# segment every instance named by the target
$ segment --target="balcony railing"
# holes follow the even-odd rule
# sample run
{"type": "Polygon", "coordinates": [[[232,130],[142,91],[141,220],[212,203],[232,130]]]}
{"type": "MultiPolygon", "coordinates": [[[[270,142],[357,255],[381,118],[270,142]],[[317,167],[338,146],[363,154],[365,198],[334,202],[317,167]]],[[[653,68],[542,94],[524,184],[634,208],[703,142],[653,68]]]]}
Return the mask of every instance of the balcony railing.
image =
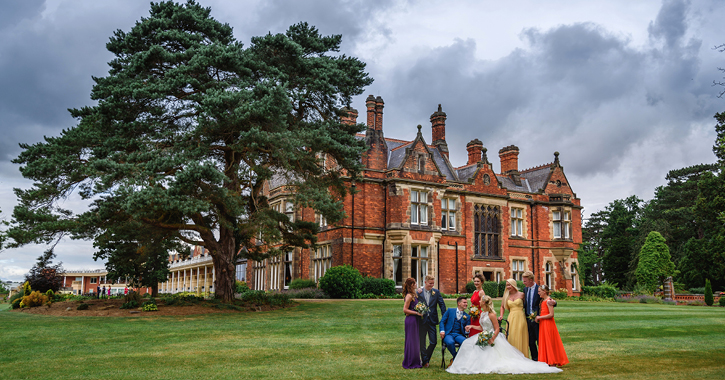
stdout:
{"type": "Polygon", "coordinates": [[[212,262],[212,257],[209,255],[202,255],[183,260],[179,260],[175,262],[172,262],[169,266],[170,269],[187,266],[193,266],[197,264],[212,262]]]}

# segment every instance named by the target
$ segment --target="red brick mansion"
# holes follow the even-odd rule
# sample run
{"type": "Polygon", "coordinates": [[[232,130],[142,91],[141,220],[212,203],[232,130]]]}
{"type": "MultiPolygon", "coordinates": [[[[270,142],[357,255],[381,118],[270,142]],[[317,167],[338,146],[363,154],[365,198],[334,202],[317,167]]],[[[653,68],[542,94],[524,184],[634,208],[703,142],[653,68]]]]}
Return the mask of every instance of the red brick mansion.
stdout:
{"type": "MultiPolygon", "coordinates": [[[[265,190],[272,206],[294,218],[317,222],[321,227],[317,250],[297,249],[283,256],[258,262],[251,261],[238,265],[238,277],[247,281],[251,288],[265,290],[283,289],[295,278],[319,279],[330,266],[350,264],[364,274],[392,279],[400,286],[407,277],[414,277],[422,284],[425,275],[435,276],[437,288],[446,293],[464,292],[466,284],[475,273],[482,273],[487,280],[500,281],[509,278],[520,280],[524,271],[532,270],[538,283],[576,294],[581,290],[576,270],[577,256],[575,251],[581,242],[581,206],[566,177],[556,151],[553,162],[521,171],[518,166],[519,149],[512,145],[499,150],[501,173],[495,173],[481,141],[475,138],[467,144],[468,160],[464,165],[456,167],[449,160],[449,148],[446,142],[446,114],[440,108],[431,115],[432,137],[427,142],[419,125],[417,136],[413,141],[385,138],[383,126],[383,99],[371,95],[366,99],[367,132],[359,135],[369,146],[362,159],[365,167],[361,180],[352,184],[358,192],[345,198],[344,206],[348,217],[336,225],[330,225],[310,209],[297,209],[287,200],[290,194],[282,181],[270,180],[265,190]]],[[[345,122],[357,123],[358,111],[351,109],[345,122]]]]}

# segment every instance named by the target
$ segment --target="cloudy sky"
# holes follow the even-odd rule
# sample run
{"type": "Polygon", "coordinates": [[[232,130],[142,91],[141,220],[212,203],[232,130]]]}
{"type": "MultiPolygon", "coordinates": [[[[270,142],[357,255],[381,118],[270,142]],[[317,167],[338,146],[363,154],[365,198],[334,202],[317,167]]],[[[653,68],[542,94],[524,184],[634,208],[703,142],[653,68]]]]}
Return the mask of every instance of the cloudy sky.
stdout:
{"type": "MultiPolygon", "coordinates": [[[[537,1],[389,1],[385,0],[309,1],[201,1],[217,19],[233,26],[237,39],[247,44],[252,36],[283,32],[289,25],[305,20],[325,34],[343,34],[343,53],[361,58],[375,82],[352,105],[364,114],[364,99],[369,93],[385,98],[384,132],[387,137],[413,140],[418,123],[423,125],[426,139],[430,142],[430,116],[440,103],[448,116],[446,135],[454,166],[466,164],[465,144],[476,137],[486,145],[495,170],[499,170],[498,149],[513,144],[520,148],[519,167],[524,169],[553,161],[553,151],[559,151],[562,165],[588,216],[614,200],[632,195],[651,200],[655,186],[661,185],[668,170],[714,161],[714,113],[725,110],[725,100],[716,96],[722,88],[713,86],[713,81],[724,79],[717,67],[725,67],[725,55],[713,48],[725,43],[725,3],[717,1],[537,1]]],[[[8,220],[16,201],[12,189],[30,187],[10,161],[20,153],[19,143],[34,143],[74,125],[66,109],[90,105],[91,76],[106,76],[111,55],[104,46],[115,29],[128,31],[138,18],[148,16],[149,1],[26,0],[5,3],[0,17],[0,201],[1,218],[8,220]]],[[[39,245],[0,252],[0,280],[20,280],[45,248],[39,245]]],[[[64,240],[55,250],[66,269],[101,268],[103,263],[93,261],[91,243],[64,240]]]]}

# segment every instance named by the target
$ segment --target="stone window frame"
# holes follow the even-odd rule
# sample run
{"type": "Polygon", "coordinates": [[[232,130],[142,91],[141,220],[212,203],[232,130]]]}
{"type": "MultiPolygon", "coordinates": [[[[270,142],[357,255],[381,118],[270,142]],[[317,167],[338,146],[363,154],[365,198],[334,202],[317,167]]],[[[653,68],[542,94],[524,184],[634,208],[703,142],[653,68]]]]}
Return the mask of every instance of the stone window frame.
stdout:
{"type": "Polygon", "coordinates": [[[552,290],[554,289],[555,279],[555,273],[554,269],[555,267],[555,263],[551,260],[546,260],[544,263],[544,284],[548,286],[552,290]]]}
{"type": "Polygon", "coordinates": [[[410,224],[418,226],[429,226],[428,209],[429,201],[431,197],[428,190],[415,188],[411,188],[409,197],[410,203],[410,224]],[[425,202],[421,202],[421,196],[423,193],[425,196],[425,202]],[[414,192],[416,195],[416,201],[413,200],[414,196],[413,197],[414,192]],[[423,215],[425,218],[425,222],[421,221],[423,215]],[[413,219],[415,214],[415,222],[413,219]]]}
{"type": "Polygon", "coordinates": [[[311,266],[312,270],[311,277],[316,281],[314,282],[319,282],[319,280],[326,272],[332,265],[332,245],[328,243],[329,244],[320,244],[315,251],[311,258],[312,264],[311,266]]]}
{"type": "Polygon", "coordinates": [[[399,244],[393,244],[393,248],[391,257],[393,261],[393,272],[392,279],[396,284],[396,288],[402,288],[403,282],[403,275],[402,271],[403,265],[403,243],[399,244]],[[400,281],[398,281],[397,276],[399,270],[400,272],[400,281]],[[395,265],[397,261],[397,266],[395,265]]]}
{"type": "Polygon", "coordinates": [[[474,248],[473,259],[503,259],[501,230],[502,230],[502,206],[482,203],[475,203],[472,210],[473,218],[473,228],[474,232],[473,241],[474,248]],[[493,213],[491,225],[496,227],[489,230],[488,223],[491,213],[493,213]],[[487,228],[480,227],[482,223],[487,223],[487,228]]]}
{"type": "Polygon", "coordinates": [[[561,240],[572,240],[572,212],[571,208],[565,207],[557,207],[551,209],[551,223],[552,239],[561,240]],[[557,219],[557,213],[559,214],[557,219]]]}
{"type": "Polygon", "coordinates": [[[522,238],[526,238],[526,208],[521,206],[510,206],[509,209],[511,231],[509,236],[522,238]],[[514,211],[520,211],[520,216],[518,215],[514,216],[514,211]],[[518,224],[516,227],[513,223],[517,220],[518,224]]]}
{"type": "Polygon", "coordinates": [[[510,278],[512,278],[518,281],[522,281],[523,275],[525,271],[529,270],[529,260],[527,257],[519,256],[510,256],[509,269],[511,274],[510,278]],[[523,265],[523,269],[519,268],[519,264],[523,265]],[[514,269],[514,265],[516,262],[516,269],[514,269]]]}
{"type": "Polygon", "coordinates": [[[453,197],[445,196],[441,198],[441,223],[440,227],[442,231],[456,232],[458,229],[457,223],[458,219],[457,214],[458,216],[459,207],[460,203],[458,197],[453,197]],[[454,206],[451,209],[450,204],[451,201],[454,202],[454,206]],[[444,201],[446,201],[446,208],[444,208],[444,201]],[[445,227],[443,222],[445,218],[446,222],[445,227]],[[452,223],[451,222],[451,217],[453,218],[452,223]]]}
{"type": "Polygon", "coordinates": [[[421,244],[411,244],[410,267],[410,277],[416,279],[418,286],[421,287],[424,285],[425,277],[430,274],[431,250],[429,245],[421,244]],[[422,273],[423,262],[425,264],[426,272],[422,273]],[[423,248],[425,251],[426,255],[422,256],[423,248]],[[417,257],[413,253],[417,251],[417,257]],[[415,267],[415,273],[413,273],[415,267]]]}

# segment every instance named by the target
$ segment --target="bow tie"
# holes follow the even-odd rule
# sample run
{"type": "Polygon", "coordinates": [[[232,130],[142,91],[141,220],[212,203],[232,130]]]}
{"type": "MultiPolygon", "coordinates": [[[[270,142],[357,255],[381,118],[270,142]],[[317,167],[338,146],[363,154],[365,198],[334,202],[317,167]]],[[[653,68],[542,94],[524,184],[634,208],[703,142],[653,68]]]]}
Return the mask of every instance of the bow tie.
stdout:
{"type": "Polygon", "coordinates": [[[458,310],[456,312],[456,316],[457,320],[460,320],[462,316],[462,311],[458,310]]]}

